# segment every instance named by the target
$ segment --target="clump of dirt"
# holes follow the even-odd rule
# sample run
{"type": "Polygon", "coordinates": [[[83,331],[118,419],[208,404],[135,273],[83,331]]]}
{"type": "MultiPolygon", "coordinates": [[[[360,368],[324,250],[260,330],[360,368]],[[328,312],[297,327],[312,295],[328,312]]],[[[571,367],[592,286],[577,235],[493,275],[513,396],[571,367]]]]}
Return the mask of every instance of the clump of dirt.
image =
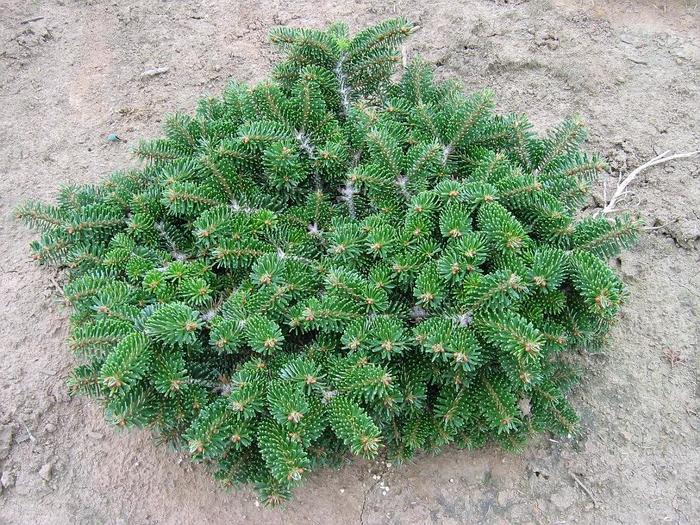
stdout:
{"type": "Polygon", "coordinates": [[[518,456],[492,448],[471,452],[449,449],[439,457],[422,457],[405,466],[357,462],[338,471],[325,470],[312,477],[284,512],[263,509],[248,488],[229,493],[215,484],[203,467],[194,467],[176,452],[155,445],[147,432],[118,433],[105,425],[100,409],[85,399],[69,399],[63,381],[75,362],[66,345],[67,312],[58,292],[61,276],[32,265],[27,245],[30,234],[11,218],[13,207],[28,199],[50,199],[61,184],[88,182],[134,161],[128,151],[137,138],[156,136],[164,112],[191,111],[195,100],[206,92],[218,93],[230,77],[252,82],[267,75],[273,50],[265,41],[269,27],[282,24],[322,27],[335,20],[345,20],[354,29],[398,14],[422,26],[407,46],[409,56],[420,55],[437,65],[438,76],[458,79],[469,90],[492,87],[499,97],[499,110],[527,113],[540,130],[579,112],[590,127],[589,147],[602,152],[613,169],[607,184],[662,151],[699,149],[700,131],[696,115],[700,102],[700,8],[694,0],[596,2],[573,0],[480,0],[456,2],[303,1],[287,4],[269,0],[169,2],[36,2],[11,0],[3,5],[0,29],[0,152],[3,176],[0,180],[0,309],[4,321],[0,327],[0,523],[364,523],[700,523],[700,426],[697,377],[700,304],[700,161],[672,162],[643,173],[624,205],[639,213],[650,227],[637,247],[615,261],[630,291],[627,305],[605,353],[581,355],[590,371],[573,400],[583,418],[582,435],[565,441],[542,438],[518,456]]]}

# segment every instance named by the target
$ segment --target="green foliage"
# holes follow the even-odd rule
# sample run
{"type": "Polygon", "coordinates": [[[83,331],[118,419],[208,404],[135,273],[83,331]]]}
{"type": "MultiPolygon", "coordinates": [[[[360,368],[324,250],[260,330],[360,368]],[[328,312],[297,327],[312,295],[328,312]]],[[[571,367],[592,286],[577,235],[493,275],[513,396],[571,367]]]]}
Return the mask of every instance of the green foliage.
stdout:
{"type": "Polygon", "coordinates": [[[536,137],[524,116],[497,116],[490,91],[466,97],[455,84],[434,82],[429,66],[415,61],[396,82],[390,79],[400,59],[399,46],[414,28],[405,20],[390,20],[351,36],[342,23],[320,30],[279,28],[271,36],[285,56],[270,80],[252,87],[232,82],[221,96],[201,100],[194,116],[177,114],[166,119],[165,137],[139,144],[135,153],[145,161],[140,169],[116,173],[99,185],[64,188],[55,205],[28,203],[17,215],[42,235],[32,246],[37,261],[65,267],[70,280],[63,293],[73,307],[70,347],[85,361],[69,377],[70,392],[99,398],[114,424],[150,427],[194,457],[219,464],[216,477],[226,484],[255,483],[266,503],[279,504],[316,467],[337,464],[347,453],[371,458],[382,452],[401,460],[454,443],[473,448],[493,440],[508,450],[519,450],[531,432],[573,433],[578,418],[565,398],[574,378],[566,353],[599,343],[614,321],[624,296],[623,285],[604,260],[634,243],[638,223],[628,218],[577,218],[591,183],[604,166],[598,157],[579,151],[585,133],[579,119],[571,118],[542,138],[536,137]]]}

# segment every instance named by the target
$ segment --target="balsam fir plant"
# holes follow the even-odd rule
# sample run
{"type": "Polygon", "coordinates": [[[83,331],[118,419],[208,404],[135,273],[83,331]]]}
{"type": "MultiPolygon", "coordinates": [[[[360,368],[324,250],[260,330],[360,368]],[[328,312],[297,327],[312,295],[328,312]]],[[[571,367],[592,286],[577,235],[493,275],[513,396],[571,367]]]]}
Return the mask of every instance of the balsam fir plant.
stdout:
{"type": "Polygon", "coordinates": [[[69,377],[70,392],[99,398],[115,425],[152,428],[166,441],[188,448],[193,458],[217,465],[216,477],[227,484],[254,483],[267,504],[280,503],[314,469],[352,454],[371,459],[382,451],[400,461],[422,450],[436,451],[449,444],[475,448],[493,440],[508,450],[517,450],[535,432],[573,433],[578,419],[566,396],[577,375],[568,357],[574,350],[599,345],[614,320],[623,297],[623,286],[605,260],[633,242],[637,227],[630,218],[576,218],[592,183],[605,166],[599,157],[579,151],[586,132],[575,117],[538,139],[524,116],[495,114],[490,91],[467,96],[454,83],[434,81],[429,67],[419,61],[408,66],[396,82],[391,79],[401,61],[398,47],[414,30],[406,20],[389,20],[351,37],[345,24],[335,24],[326,31],[280,28],[271,32],[284,57],[270,79],[252,87],[232,82],[221,97],[201,99],[194,116],[178,114],[167,119],[164,138],[141,143],[136,149],[143,167],[115,173],[99,185],[65,187],[54,205],[28,203],[17,215],[43,234],[32,246],[36,261],[65,267],[69,281],[63,293],[72,306],[70,347],[84,361],[69,377]]]}

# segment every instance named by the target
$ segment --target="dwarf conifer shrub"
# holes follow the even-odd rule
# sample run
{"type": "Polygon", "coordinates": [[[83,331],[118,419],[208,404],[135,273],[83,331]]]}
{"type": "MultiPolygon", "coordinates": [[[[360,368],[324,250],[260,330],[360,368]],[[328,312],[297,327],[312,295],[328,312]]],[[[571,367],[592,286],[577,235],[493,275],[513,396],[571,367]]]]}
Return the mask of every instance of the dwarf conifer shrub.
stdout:
{"type": "Polygon", "coordinates": [[[575,218],[603,164],[600,158],[580,151],[585,129],[574,117],[539,139],[524,116],[494,114],[491,92],[466,95],[454,83],[434,81],[429,67],[416,61],[392,81],[400,55],[397,48],[414,27],[404,20],[389,20],[351,37],[342,23],[325,31],[283,28],[271,32],[284,57],[269,80],[251,87],[233,82],[220,97],[200,100],[194,117],[178,113],[167,120],[164,138],[141,143],[136,150],[144,165],[112,175],[100,184],[63,188],[55,205],[28,203],[17,214],[43,235],[32,246],[36,261],[65,267],[69,281],[63,293],[72,306],[70,348],[84,361],[69,377],[70,392],[99,398],[115,425],[152,427],[164,440],[187,448],[194,459],[213,463],[224,483],[255,483],[267,503],[279,503],[315,468],[353,453],[370,459],[382,451],[399,460],[452,443],[475,448],[492,440],[509,450],[518,449],[532,432],[574,432],[578,418],[565,397],[577,374],[566,357],[574,350],[599,344],[616,316],[624,288],[605,260],[635,240],[636,223],[628,218],[575,218]]]}

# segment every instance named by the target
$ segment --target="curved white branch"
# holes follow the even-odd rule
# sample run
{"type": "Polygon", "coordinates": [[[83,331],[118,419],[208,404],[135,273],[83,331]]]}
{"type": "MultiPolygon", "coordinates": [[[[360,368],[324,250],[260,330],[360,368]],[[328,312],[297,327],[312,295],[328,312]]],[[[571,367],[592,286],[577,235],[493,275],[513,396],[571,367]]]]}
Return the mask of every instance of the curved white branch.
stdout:
{"type": "Polygon", "coordinates": [[[617,201],[629,192],[625,190],[637,177],[641,173],[645,170],[656,165],[664,163],[673,160],[693,157],[700,154],[700,150],[691,152],[675,154],[669,156],[670,150],[662,153],[643,164],[631,172],[619,183],[615,192],[612,196],[609,201],[600,213],[605,214],[617,211],[615,207],[617,201]]]}

